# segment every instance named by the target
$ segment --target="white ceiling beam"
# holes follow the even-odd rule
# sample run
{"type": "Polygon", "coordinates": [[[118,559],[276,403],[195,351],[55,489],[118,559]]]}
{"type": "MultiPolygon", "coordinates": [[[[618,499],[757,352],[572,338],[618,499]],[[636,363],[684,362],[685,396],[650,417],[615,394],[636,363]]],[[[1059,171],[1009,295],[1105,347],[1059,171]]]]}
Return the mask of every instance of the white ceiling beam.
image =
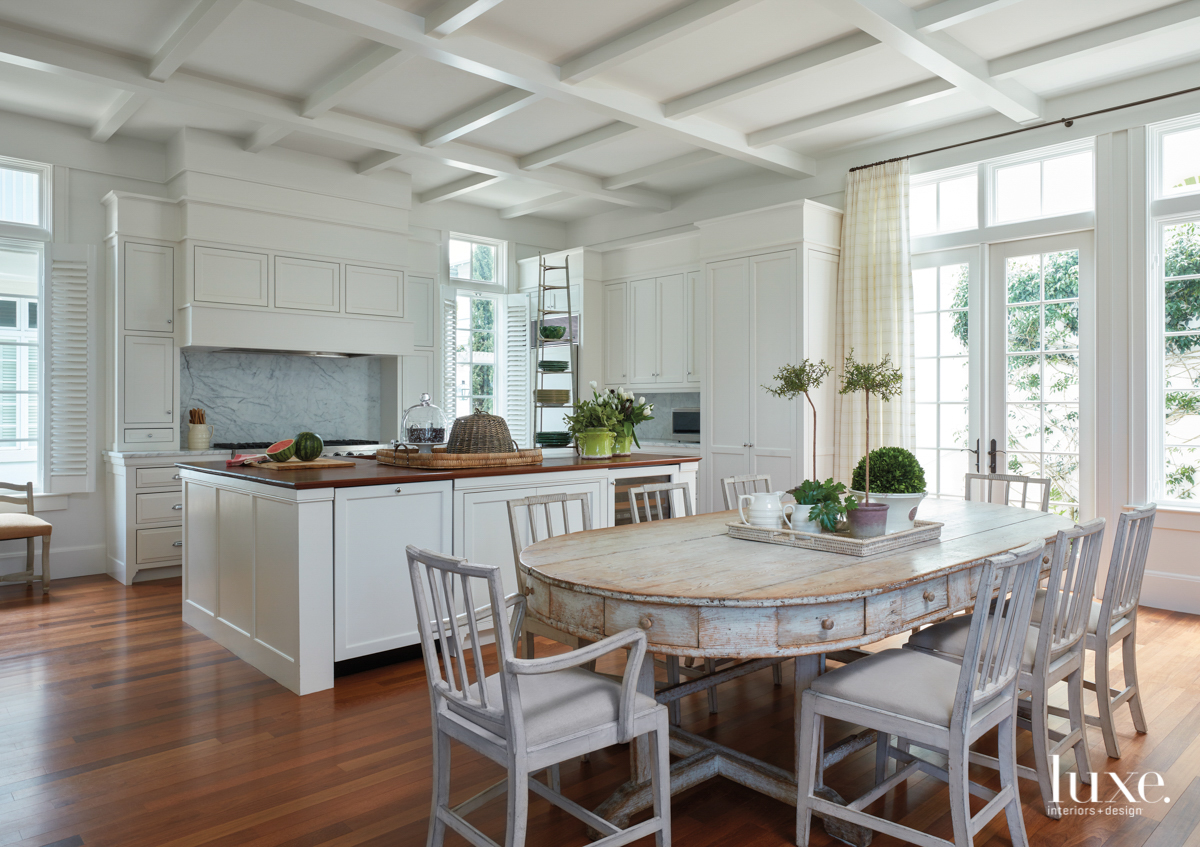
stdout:
{"type": "Polygon", "coordinates": [[[428,204],[456,198],[500,181],[501,177],[487,174],[472,174],[430,190],[425,191],[418,196],[419,203],[428,204]]]}
{"type": "Polygon", "coordinates": [[[410,155],[464,170],[494,175],[625,206],[661,210],[670,209],[670,197],[635,187],[612,192],[603,188],[601,178],[553,167],[531,172],[521,170],[512,155],[452,141],[437,148],[422,147],[418,133],[391,124],[332,111],[311,120],[300,116],[295,100],[181,72],[160,83],[145,77],[144,62],[33,31],[0,27],[0,62],[103,85],[109,88],[146,93],[155,99],[193,107],[212,108],[245,120],[273,124],[295,131],[376,150],[410,155]]]}
{"type": "Polygon", "coordinates": [[[375,45],[318,87],[303,103],[300,113],[305,117],[312,118],[324,113],[352,96],[368,84],[381,77],[413,56],[409,53],[384,45],[375,45]]]}
{"type": "Polygon", "coordinates": [[[123,91],[117,97],[93,127],[90,137],[94,141],[103,143],[107,141],[149,100],[149,96],[143,93],[123,91]]]}
{"type": "Polygon", "coordinates": [[[933,5],[913,12],[913,18],[917,28],[925,32],[939,31],[1014,4],[1021,0],[944,0],[933,5]]]}
{"type": "Polygon", "coordinates": [[[499,4],[503,0],[443,0],[442,3],[425,16],[425,32],[432,37],[441,38],[456,31],[499,4]]]}
{"type": "Polygon", "coordinates": [[[147,74],[152,80],[163,81],[167,80],[238,6],[242,0],[200,0],[184,22],[176,29],[150,61],[147,74]]]}
{"type": "Polygon", "coordinates": [[[844,104],[749,133],[747,141],[751,144],[772,144],[820,127],[890,108],[915,104],[954,90],[954,85],[940,78],[936,78],[844,104]]]}
{"type": "Polygon", "coordinates": [[[663,104],[663,115],[672,118],[686,117],[721,105],[743,96],[761,91],[780,84],[812,68],[838,61],[879,44],[878,38],[859,32],[796,54],[669,101],[663,104]]]}
{"type": "Polygon", "coordinates": [[[607,178],[603,180],[604,187],[610,189],[621,189],[644,181],[652,177],[694,166],[719,158],[719,154],[704,150],[699,150],[693,152],[607,178]]]}
{"type": "Polygon", "coordinates": [[[519,158],[518,163],[523,170],[535,170],[554,164],[575,153],[601,144],[635,129],[632,125],[619,122],[615,122],[551,145],[519,158]]]}
{"type": "Polygon", "coordinates": [[[1039,96],[1011,80],[995,80],[989,72],[987,62],[958,42],[942,33],[923,33],[917,29],[912,11],[900,0],[818,0],[821,4],[906,57],[1014,121],[1026,123],[1041,119],[1045,104],[1039,96]]]}
{"type": "Polygon", "coordinates": [[[252,153],[258,153],[274,144],[291,133],[293,128],[276,124],[265,124],[244,140],[243,149],[252,153]]]}
{"type": "Polygon", "coordinates": [[[1200,0],[1187,0],[1158,9],[991,60],[988,67],[992,76],[1002,78],[1024,70],[1073,56],[1102,49],[1121,42],[1146,36],[1156,31],[1200,17],[1200,0]]]}
{"type": "Polygon", "coordinates": [[[357,173],[361,175],[372,175],[386,169],[404,157],[404,154],[385,151],[379,151],[366,157],[357,163],[356,168],[357,173]]]}
{"type": "Polygon", "coordinates": [[[517,111],[540,97],[529,92],[519,89],[510,89],[484,102],[463,111],[441,122],[423,133],[421,139],[422,146],[435,147],[444,144],[485,126],[517,111]]]}
{"type": "Polygon", "coordinates": [[[424,19],[379,0],[257,0],[268,5],[329,25],[354,35],[415,52],[418,56],[498,82],[526,90],[553,100],[578,107],[643,128],[656,130],[659,135],[725,155],[795,179],[815,175],[817,165],[811,157],[780,147],[751,148],[746,142],[744,133],[697,117],[674,119],[665,117],[659,101],[629,91],[601,85],[572,85],[559,80],[559,67],[502,45],[476,38],[434,39],[424,34],[424,19]]]}
{"type": "Polygon", "coordinates": [[[710,25],[755,3],[760,0],[695,0],[685,6],[626,32],[601,45],[562,63],[560,79],[565,82],[577,83],[596,75],[616,65],[630,60],[703,27],[710,25]]]}
{"type": "Polygon", "coordinates": [[[513,219],[534,213],[574,198],[572,194],[565,192],[559,192],[502,209],[499,216],[503,219],[513,219]]]}

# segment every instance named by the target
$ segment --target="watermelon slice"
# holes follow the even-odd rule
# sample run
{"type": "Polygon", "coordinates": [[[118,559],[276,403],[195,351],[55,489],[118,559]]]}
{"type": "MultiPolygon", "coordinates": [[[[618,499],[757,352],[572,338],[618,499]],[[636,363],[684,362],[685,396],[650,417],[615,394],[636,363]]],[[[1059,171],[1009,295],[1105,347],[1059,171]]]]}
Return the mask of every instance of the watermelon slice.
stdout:
{"type": "Polygon", "coordinates": [[[265,453],[272,461],[279,462],[285,462],[292,458],[296,451],[295,439],[286,439],[273,444],[266,449],[265,453]]]}

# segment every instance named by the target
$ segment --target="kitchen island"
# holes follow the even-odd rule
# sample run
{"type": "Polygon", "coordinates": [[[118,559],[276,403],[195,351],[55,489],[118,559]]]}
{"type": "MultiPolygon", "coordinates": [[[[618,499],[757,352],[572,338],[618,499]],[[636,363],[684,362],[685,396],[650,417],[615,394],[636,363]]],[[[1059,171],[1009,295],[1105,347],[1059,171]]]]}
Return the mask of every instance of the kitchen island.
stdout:
{"type": "Polygon", "coordinates": [[[548,451],[542,464],[517,467],[438,470],[399,468],[364,459],[354,459],[354,467],[283,472],[254,466],[225,467],[224,462],[185,461],[177,464],[183,485],[183,620],[299,695],[332,688],[336,663],[417,644],[419,639],[404,549],[409,543],[500,567],[507,593],[518,588],[506,501],[537,494],[587,493],[595,528],[614,525],[629,483],[687,481],[695,499],[697,455],[639,453],[609,460],[581,460],[570,451],[548,451]]]}

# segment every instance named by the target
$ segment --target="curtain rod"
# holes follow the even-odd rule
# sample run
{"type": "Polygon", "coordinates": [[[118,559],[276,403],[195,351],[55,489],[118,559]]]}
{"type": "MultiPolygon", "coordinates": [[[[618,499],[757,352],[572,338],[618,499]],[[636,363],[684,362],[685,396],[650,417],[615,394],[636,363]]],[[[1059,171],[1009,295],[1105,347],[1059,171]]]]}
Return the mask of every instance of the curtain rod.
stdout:
{"type": "Polygon", "coordinates": [[[1200,91],[1200,86],[1194,87],[1081,114],[1038,124],[927,150],[912,154],[908,154],[850,168],[849,173],[880,165],[944,151],[1061,124],[1065,127],[1071,127],[1075,121],[1084,118],[1125,109],[1195,92],[1200,91]]]}

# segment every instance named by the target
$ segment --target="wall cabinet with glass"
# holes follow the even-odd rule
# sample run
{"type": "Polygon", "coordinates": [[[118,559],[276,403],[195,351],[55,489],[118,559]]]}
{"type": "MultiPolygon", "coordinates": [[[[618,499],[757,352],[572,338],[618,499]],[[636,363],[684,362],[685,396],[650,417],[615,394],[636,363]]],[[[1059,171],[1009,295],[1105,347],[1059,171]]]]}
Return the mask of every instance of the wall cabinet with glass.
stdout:
{"type": "Polygon", "coordinates": [[[604,379],[607,386],[652,386],[656,389],[696,389],[699,384],[699,369],[696,365],[697,307],[695,301],[699,288],[699,271],[694,271],[606,284],[604,294],[604,379]]]}

